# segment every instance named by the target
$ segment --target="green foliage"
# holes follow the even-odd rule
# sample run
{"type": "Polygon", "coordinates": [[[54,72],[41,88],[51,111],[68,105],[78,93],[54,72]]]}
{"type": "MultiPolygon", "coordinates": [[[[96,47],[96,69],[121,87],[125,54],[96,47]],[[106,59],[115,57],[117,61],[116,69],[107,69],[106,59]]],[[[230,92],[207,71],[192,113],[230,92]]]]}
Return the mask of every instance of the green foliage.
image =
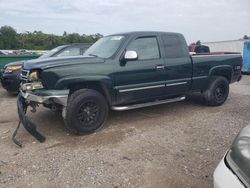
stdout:
{"type": "Polygon", "coordinates": [[[0,49],[17,49],[38,50],[49,50],[60,45],[68,44],[73,43],[93,43],[103,36],[102,35],[98,33],[97,34],[89,35],[84,35],[86,34],[81,35],[77,33],[74,33],[68,34],[65,30],[62,36],[55,35],[51,34],[46,34],[41,31],[28,32],[28,31],[24,33],[17,33],[12,27],[8,26],[2,26],[0,29],[0,49]]]}
{"type": "Polygon", "coordinates": [[[0,49],[17,49],[18,47],[18,39],[16,31],[11,27],[9,26],[4,26],[0,28],[0,49]]]}

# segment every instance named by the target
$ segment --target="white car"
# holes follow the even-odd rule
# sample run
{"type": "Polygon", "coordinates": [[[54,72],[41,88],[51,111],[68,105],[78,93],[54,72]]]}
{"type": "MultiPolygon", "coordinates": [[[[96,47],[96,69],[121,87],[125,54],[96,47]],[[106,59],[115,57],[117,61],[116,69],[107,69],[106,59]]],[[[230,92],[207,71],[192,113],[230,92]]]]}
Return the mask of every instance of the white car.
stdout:
{"type": "Polygon", "coordinates": [[[250,188],[250,125],[242,129],[242,130],[236,138],[231,148],[226,154],[222,160],[217,167],[214,173],[214,188],[250,188]]]}

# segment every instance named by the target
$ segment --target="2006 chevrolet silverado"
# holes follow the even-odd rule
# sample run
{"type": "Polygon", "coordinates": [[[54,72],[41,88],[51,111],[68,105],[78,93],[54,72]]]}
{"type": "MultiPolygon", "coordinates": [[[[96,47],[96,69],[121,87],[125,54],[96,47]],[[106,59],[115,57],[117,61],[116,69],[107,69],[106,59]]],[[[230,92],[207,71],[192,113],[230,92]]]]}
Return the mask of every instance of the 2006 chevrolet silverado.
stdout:
{"type": "Polygon", "coordinates": [[[103,125],[108,114],[109,109],[121,111],[158,104],[181,101],[184,100],[187,93],[201,91],[205,97],[206,104],[214,106],[222,105],[228,97],[229,89],[229,84],[241,80],[242,57],[238,54],[215,54],[217,55],[206,54],[190,56],[188,51],[188,47],[183,35],[177,33],[163,32],[130,32],[106,36],[99,40],[85,52],[84,57],[78,57],[56,58],[32,60],[27,62],[23,65],[21,91],[18,98],[18,109],[20,120],[26,129],[41,142],[46,139],[37,131],[35,126],[25,114],[28,106],[32,106],[33,112],[38,104],[42,104],[46,107],[56,110],[62,110],[62,114],[66,127],[75,134],[91,133],[103,125]]]}

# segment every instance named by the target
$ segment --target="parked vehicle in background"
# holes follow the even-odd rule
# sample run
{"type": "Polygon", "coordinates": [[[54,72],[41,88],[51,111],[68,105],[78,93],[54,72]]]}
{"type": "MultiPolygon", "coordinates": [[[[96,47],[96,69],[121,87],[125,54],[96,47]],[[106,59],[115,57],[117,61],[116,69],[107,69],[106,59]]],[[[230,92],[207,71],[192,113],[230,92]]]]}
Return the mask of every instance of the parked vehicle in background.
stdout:
{"type": "Polygon", "coordinates": [[[6,54],[1,51],[0,52],[0,56],[5,56],[6,54]]]}
{"type": "Polygon", "coordinates": [[[249,188],[250,186],[250,125],[249,125],[242,129],[242,130],[236,138],[233,143],[231,147],[219,164],[216,169],[214,173],[214,188],[249,188]]]}
{"type": "Polygon", "coordinates": [[[199,91],[203,93],[205,101],[207,105],[216,106],[222,105],[226,100],[229,92],[229,84],[241,80],[242,58],[240,54],[234,54],[200,55],[190,56],[186,42],[183,35],[177,33],[159,32],[129,32],[106,36],[100,39],[87,50],[83,57],[72,57],[32,60],[25,63],[22,72],[22,80],[21,91],[18,98],[18,110],[20,119],[28,131],[40,141],[44,141],[44,137],[38,134],[34,126],[25,114],[27,107],[31,106],[35,109],[38,103],[54,110],[61,110],[66,127],[72,132],[77,134],[90,133],[101,127],[104,123],[110,109],[119,111],[132,109],[166,103],[181,101],[185,100],[185,95],[190,92],[199,91]]]}
{"type": "Polygon", "coordinates": [[[3,72],[4,74],[4,69],[5,65],[9,64],[7,63],[16,62],[25,61],[38,58],[41,55],[11,55],[7,54],[7,55],[0,56],[0,81],[2,77],[3,72]]]}
{"type": "MultiPolygon", "coordinates": [[[[3,88],[4,88],[9,92],[16,93],[19,91],[20,81],[21,83],[20,75],[23,64],[26,60],[24,61],[19,61],[10,63],[6,65],[5,66],[1,77],[1,81],[3,88]]],[[[85,43],[78,43],[80,44],[75,44],[65,45],[59,46],[49,51],[43,55],[38,58],[39,59],[43,59],[45,58],[56,57],[74,56],[83,55],[87,48],[88,48],[92,45],[91,44],[85,43]]]]}

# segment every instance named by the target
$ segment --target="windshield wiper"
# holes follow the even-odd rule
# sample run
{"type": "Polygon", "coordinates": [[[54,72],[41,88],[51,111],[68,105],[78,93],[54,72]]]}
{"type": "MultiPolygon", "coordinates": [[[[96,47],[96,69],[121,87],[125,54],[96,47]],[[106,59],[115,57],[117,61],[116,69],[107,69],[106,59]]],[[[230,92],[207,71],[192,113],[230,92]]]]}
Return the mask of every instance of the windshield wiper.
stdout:
{"type": "Polygon", "coordinates": [[[97,55],[93,54],[88,54],[89,56],[98,57],[97,55]]]}

